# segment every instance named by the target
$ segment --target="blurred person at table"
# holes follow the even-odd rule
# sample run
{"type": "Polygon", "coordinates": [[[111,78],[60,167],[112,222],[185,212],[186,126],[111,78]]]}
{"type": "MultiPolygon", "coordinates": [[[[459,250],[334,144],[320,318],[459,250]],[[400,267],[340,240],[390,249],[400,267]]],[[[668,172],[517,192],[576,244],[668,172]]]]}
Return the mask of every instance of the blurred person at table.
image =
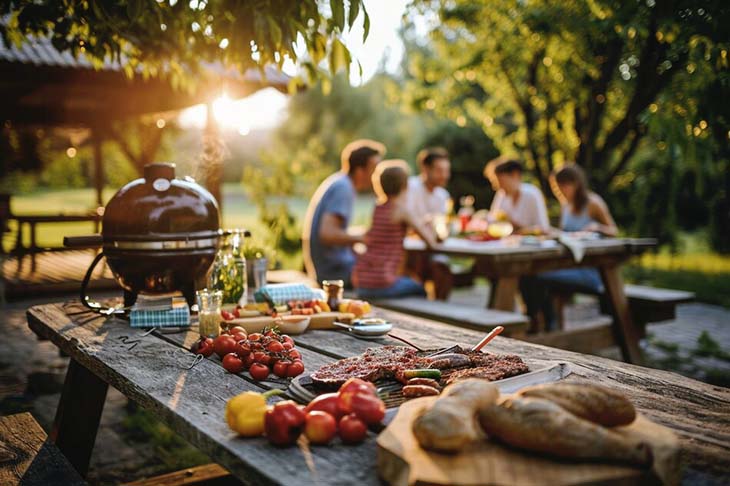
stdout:
{"type": "Polygon", "coordinates": [[[409,227],[414,229],[430,248],[437,242],[436,234],[430,226],[418,221],[408,208],[408,164],[400,159],[381,162],[373,174],[373,186],[379,202],[374,209],[371,226],[365,237],[366,251],[357,257],[352,280],[358,297],[366,299],[391,298],[409,296],[425,296],[426,292],[422,284],[414,279],[403,274],[405,255],[403,240],[409,227]]]}
{"type": "Polygon", "coordinates": [[[544,197],[540,189],[533,185],[522,181],[523,169],[522,163],[512,158],[502,157],[490,161],[486,166],[484,173],[491,183],[496,193],[489,211],[489,222],[507,220],[513,225],[515,232],[523,234],[544,234],[549,232],[550,226],[544,197]]]}
{"type": "MultiPolygon", "coordinates": [[[[615,236],[619,233],[617,226],[604,200],[597,194],[589,190],[584,171],[578,165],[568,165],[550,175],[551,189],[561,205],[561,216],[560,229],[564,232],[593,232],[608,236],[615,236]]],[[[604,290],[600,274],[596,268],[582,267],[556,270],[539,274],[524,286],[523,295],[529,316],[534,323],[543,319],[548,330],[556,328],[556,314],[551,297],[553,291],[565,288],[601,295],[604,290]]]]}
{"type": "MultiPolygon", "coordinates": [[[[444,148],[436,147],[430,147],[420,151],[417,156],[417,163],[420,173],[408,178],[407,207],[416,222],[432,226],[436,232],[437,224],[447,228],[447,223],[446,219],[452,205],[451,198],[445,187],[448,183],[451,175],[451,164],[449,154],[444,148]]],[[[442,254],[433,254],[417,253],[408,255],[407,268],[422,280],[432,280],[436,299],[447,300],[453,286],[453,278],[449,266],[449,258],[442,254]]]]}
{"type": "Polygon", "coordinates": [[[385,146],[378,142],[364,139],[349,143],[341,152],[341,170],[327,178],[317,189],[308,206],[303,227],[303,254],[307,273],[319,282],[323,280],[343,280],[346,287],[351,288],[351,273],[356,260],[352,249],[353,245],[363,242],[363,236],[347,232],[352,217],[357,193],[372,190],[372,174],[385,152],[385,146]]]}

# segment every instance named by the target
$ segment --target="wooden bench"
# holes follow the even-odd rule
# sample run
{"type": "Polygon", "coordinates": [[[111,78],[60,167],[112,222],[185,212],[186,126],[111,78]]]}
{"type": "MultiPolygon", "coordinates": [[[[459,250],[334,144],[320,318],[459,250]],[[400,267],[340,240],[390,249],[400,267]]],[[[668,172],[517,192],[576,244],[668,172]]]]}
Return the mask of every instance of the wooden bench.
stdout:
{"type": "Polygon", "coordinates": [[[4,486],[18,485],[29,486],[74,486],[87,484],[55,445],[49,441],[46,434],[29,413],[23,413],[0,418],[0,484],[4,486]]]}
{"type": "Polygon", "coordinates": [[[141,480],[125,483],[121,486],[191,486],[195,485],[216,486],[239,486],[244,484],[230,474],[227,470],[216,464],[211,463],[182,470],[141,480]]]}
{"type": "Polygon", "coordinates": [[[498,326],[506,327],[502,335],[519,338],[526,336],[528,321],[524,315],[516,313],[482,308],[444,301],[434,301],[419,297],[408,297],[395,299],[381,299],[373,301],[374,305],[407,314],[431,319],[464,328],[487,332],[498,326]]]}
{"type": "MultiPolygon", "coordinates": [[[[556,305],[560,330],[544,334],[529,336],[528,341],[535,343],[583,353],[589,353],[615,345],[616,341],[610,318],[608,322],[600,323],[575,330],[563,330],[563,312],[562,308],[568,294],[579,293],[601,295],[584,288],[574,288],[561,283],[556,289],[556,305]]],[[[676,306],[680,304],[694,301],[695,295],[691,292],[626,284],[624,290],[628,301],[633,323],[637,330],[640,338],[646,337],[646,324],[666,321],[676,318],[676,306]]]]}

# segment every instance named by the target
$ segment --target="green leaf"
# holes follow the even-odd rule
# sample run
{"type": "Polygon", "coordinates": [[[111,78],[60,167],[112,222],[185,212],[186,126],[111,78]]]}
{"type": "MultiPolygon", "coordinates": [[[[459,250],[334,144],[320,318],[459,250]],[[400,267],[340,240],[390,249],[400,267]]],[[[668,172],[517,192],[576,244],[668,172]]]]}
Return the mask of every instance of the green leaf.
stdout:
{"type": "Polygon", "coordinates": [[[311,42],[309,46],[309,52],[311,57],[314,64],[318,64],[326,57],[327,43],[327,39],[324,35],[319,32],[315,32],[312,36],[311,42]]]}
{"type": "Polygon", "coordinates": [[[370,19],[368,14],[365,8],[364,3],[362,6],[362,10],[364,15],[363,28],[363,41],[364,43],[369,34],[370,26],[370,19]]]}
{"type": "Polygon", "coordinates": [[[348,23],[350,28],[352,28],[355,21],[359,12],[360,4],[360,0],[350,0],[349,12],[348,17],[348,23]]]}
{"type": "Polygon", "coordinates": [[[269,31],[271,38],[276,46],[280,46],[282,38],[282,33],[281,29],[274,19],[270,16],[265,16],[269,27],[269,31]]]}
{"type": "Polygon", "coordinates": [[[339,28],[340,31],[343,31],[345,23],[344,0],[330,0],[330,5],[332,12],[332,19],[335,26],[339,28]]]}
{"type": "Polygon", "coordinates": [[[332,42],[329,61],[331,74],[337,73],[340,69],[344,69],[348,74],[351,58],[349,51],[341,41],[336,38],[332,42]]]}

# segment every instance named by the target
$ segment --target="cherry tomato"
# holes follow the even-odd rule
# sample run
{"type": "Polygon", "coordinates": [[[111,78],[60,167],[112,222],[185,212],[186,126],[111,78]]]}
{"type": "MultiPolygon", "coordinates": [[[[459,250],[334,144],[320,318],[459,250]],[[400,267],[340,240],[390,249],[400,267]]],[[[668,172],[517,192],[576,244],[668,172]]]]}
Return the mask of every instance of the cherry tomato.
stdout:
{"type": "Polygon", "coordinates": [[[304,432],[310,443],[323,445],[331,441],[335,436],[337,432],[337,423],[334,417],[328,413],[321,411],[311,411],[306,414],[305,419],[305,427],[304,432]]]}
{"type": "Polygon", "coordinates": [[[298,350],[294,349],[290,349],[287,354],[292,359],[301,359],[301,354],[298,350]]]}
{"type": "Polygon", "coordinates": [[[208,357],[212,355],[214,351],[214,339],[206,337],[200,337],[202,338],[191,346],[191,351],[196,354],[200,354],[204,356],[204,357],[208,357]]]}
{"type": "Polygon", "coordinates": [[[289,361],[285,361],[277,361],[273,366],[273,371],[275,375],[281,378],[286,378],[287,376],[288,369],[291,363],[289,361]]]}
{"type": "Polygon", "coordinates": [[[291,343],[292,345],[294,344],[294,340],[288,335],[282,335],[280,336],[283,343],[291,343]]]}
{"type": "Polygon", "coordinates": [[[234,310],[233,313],[236,318],[240,318],[240,311],[241,307],[237,305],[234,310]]]}
{"type": "Polygon", "coordinates": [[[216,338],[215,339],[213,344],[215,353],[222,359],[226,354],[231,353],[236,351],[236,340],[232,336],[228,335],[221,335],[216,338]]]}
{"type": "Polygon", "coordinates": [[[249,373],[251,374],[252,378],[258,381],[262,381],[266,379],[269,374],[269,367],[260,363],[255,363],[250,366],[249,373]]]}
{"type": "Polygon", "coordinates": [[[339,422],[339,435],[343,442],[347,444],[355,444],[363,441],[367,435],[367,425],[354,414],[349,414],[342,417],[339,422]]]}
{"type": "Polygon", "coordinates": [[[294,345],[292,343],[288,342],[283,342],[282,345],[285,351],[286,349],[287,351],[293,349],[294,345]]]}
{"type": "Polygon", "coordinates": [[[249,369],[254,362],[255,362],[254,359],[253,354],[247,354],[242,358],[244,365],[244,369],[249,369]]]}
{"type": "Polygon", "coordinates": [[[253,333],[249,335],[248,338],[251,341],[259,341],[263,338],[262,334],[258,333],[253,333]]]}
{"type": "Polygon", "coordinates": [[[243,339],[242,340],[238,340],[236,347],[236,351],[235,351],[239,356],[243,357],[247,355],[251,354],[251,348],[247,340],[243,339]]]}
{"type": "Polygon", "coordinates": [[[244,368],[244,364],[242,360],[234,353],[230,353],[225,355],[222,362],[224,368],[230,373],[236,374],[241,372],[244,368]]]}
{"type": "Polygon", "coordinates": [[[255,362],[264,364],[268,364],[269,360],[268,356],[265,352],[261,351],[257,351],[253,352],[253,357],[255,362]]]}
{"type": "Polygon", "coordinates": [[[288,367],[287,376],[290,377],[295,377],[303,373],[304,371],[304,366],[302,362],[298,360],[292,362],[290,366],[288,367]]]}
{"type": "Polygon", "coordinates": [[[338,401],[338,393],[326,393],[318,396],[309,403],[305,408],[305,412],[318,411],[326,412],[331,415],[338,421],[343,415],[343,411],[339,408],[338,401]]]}
{"type": "Polygon", "coordinates": [[[221,316],[224,320],[229,321],[235,319],[235,315],[225,310],[221,310],[221,316]]]}
{"type": "Polygon", "coordinates": [[[280,342],[276,341],[271,341],[266,347],[267,350],[272,353],[278,353],[283,351],[284,350],[284,346],[280,342]]]}

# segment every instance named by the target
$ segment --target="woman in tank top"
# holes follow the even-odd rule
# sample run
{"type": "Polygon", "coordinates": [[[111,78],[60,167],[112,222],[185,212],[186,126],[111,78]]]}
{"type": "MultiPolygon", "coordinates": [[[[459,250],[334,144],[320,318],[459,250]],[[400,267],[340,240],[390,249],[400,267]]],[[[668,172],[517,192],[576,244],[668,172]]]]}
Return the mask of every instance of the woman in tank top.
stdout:
{"type": "MultiPolygon", "coordinates": [[[[605,202],[600,196],[589,190],[584,172],[578,165],[569,165],[552,174],[550,178],[551,189],[561,204],[561,230],[565,232],[594,232],[606,236],[617,236],[618,229],[605,202]]],[[[600,275],[596,268],[571,268],[542,273],[526,282],[521,282],[521,287],[528,314],[534,323],[542,312],[547,330],[553,329],[556,323],[555,314],[550,297],[550,290],[564,285],[585,290],[586,292],[602,294],[604,289],[600,275]]]]}

